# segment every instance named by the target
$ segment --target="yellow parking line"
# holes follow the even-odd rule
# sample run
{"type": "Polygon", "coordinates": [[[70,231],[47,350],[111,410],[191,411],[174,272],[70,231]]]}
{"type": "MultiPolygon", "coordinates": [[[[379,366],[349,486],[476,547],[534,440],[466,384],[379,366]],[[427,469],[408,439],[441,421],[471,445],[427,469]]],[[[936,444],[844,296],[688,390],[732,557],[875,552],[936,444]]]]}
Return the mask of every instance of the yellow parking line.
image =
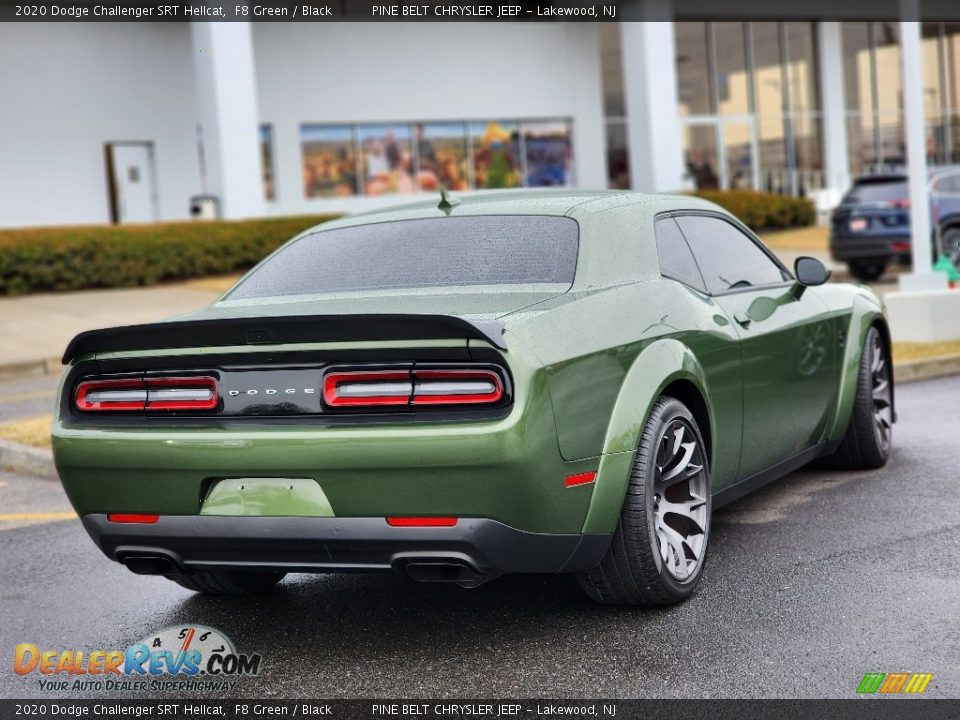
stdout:
{"type": "Polygon", "coordinates": [[[38,399],[42,398],[53,397],[55,393],[54,391],[34,391],[32,392],[26,392],[4,396],[0,396],[0,403],[8,403],[17,402],[25,400],[38,399]]]}
{"type": "Polygon", "coordinates": [[[32,513],[28,512],[0,514],[0,522],[5,521],[44,521],[65,520],[75,518],[76,514],[71,511],[69,512],[38,512],[32,513]]]}

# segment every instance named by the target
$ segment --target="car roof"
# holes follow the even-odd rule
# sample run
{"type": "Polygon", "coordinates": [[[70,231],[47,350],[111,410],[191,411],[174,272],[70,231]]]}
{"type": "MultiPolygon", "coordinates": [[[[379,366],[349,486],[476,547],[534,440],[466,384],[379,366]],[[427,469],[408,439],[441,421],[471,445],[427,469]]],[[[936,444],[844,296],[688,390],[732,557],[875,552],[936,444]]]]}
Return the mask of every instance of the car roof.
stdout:
{"type": "Polygon", "coordinates": [[[568,216],[576,218],[622,206],[643,204],[655,208],[655,212],[674,209],[680,206],[694,208],[717,207],[692,196],[676,196],[661,194],[648,194],[630,191],[610,190],[591,191],[568,189],[485,191],[452,194],[447,196],[456,204],[445,210],[440,208],[441,195],[437,194],[418,201],[359,213],[326,223],[307,232],[366,224],[435,217],[485,215],[547,215],[568,216]]]}
{"type": "Polygon", "coordinates": [[[439,193],[417,202],[356,214],[322,224],[304,232],[298,237],[354,226],[430,218],[463,217],[490,215],[544,215],[569,217],[578,222],[580,228],[577,267],[573,289],[577,290],[660,277],[653,231],[655,218],[659,213],[683,210],[707,210],[733,218],[728,212],[714,204],[691,195],[648,194],[618,190],[582,191],[569,189],[529,190],[525,189],[499,192],[484,191],[451,195],[456,204],[444,209],[439,206],[441,198],[439,193]]]}

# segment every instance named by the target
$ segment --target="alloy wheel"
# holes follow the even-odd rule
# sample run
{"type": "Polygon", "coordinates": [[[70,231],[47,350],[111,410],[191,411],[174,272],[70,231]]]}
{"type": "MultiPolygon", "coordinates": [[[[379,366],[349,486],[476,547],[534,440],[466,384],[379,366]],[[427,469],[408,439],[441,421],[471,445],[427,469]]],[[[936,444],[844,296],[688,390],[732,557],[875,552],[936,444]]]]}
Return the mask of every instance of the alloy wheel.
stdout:
{"type": "Polygon", "coordinates": [[[881,339],[878,333],[873,333],[871,343],[870,372],[873,412],[875,426],[881,446],[885,452],[890,443],[892,424],[892,389],[890,381],[889,365],[881,339]]]}
{"type": "Polygon", "coordinates": [[[709,490],[704,458],[705,454],[697,435],[689,423],[682,419],[674,419],[667,426],[659,442],[656,459],[651,512],[659,555],[658,564],[665,568],[671,577],[682,584],[695,578],[705,555],[708,523],[707,494],[709,490]]]}

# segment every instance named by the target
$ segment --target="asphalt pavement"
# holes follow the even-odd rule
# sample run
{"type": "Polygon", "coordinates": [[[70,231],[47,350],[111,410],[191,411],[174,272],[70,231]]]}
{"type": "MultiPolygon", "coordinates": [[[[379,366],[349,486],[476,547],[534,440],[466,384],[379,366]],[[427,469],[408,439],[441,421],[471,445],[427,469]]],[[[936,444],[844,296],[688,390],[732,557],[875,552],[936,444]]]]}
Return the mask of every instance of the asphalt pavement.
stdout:
{"type": "Polygon", "coordinates": [[[8,422],[52,414],[55,392],[60,379],[60,375],[42,375],[21,377],[0,381],[0,424],[8,422]]]}
{"type": "Polygon", "coordinates": [[[417,584],[394,575],[290,576],[272,594],[241,599],[197,596],[163,579],[135,576],[102,556],[75,520],[49,521],[39,516],[67,508],[56,482],[0,473],[0,685],[0,697],[56,697],[39,691],[37,674],[21,677],[10,671],[14,645],[28,641],[49,649],[119,649],[165,627],[200,623],[227,633],[241,652],[260,652],[264,663],[260,676],[240,679],[232,695],[266,698],[328,697],[694,697],[852,697],[865,672],[932,672],[927,698],[960,697],[960,442],[960,377],[909,384],[898,388],[899,423],[895,427],[893,457],[880,471],[841,473],[804,469],[717,513],[702,586],[684,605],[655,610],[603,607],[584,598],[571,577],[506,577],[476,589],[417,584]],[[10,518],[19,513],[35,518],[27,527],[10,518]]]}

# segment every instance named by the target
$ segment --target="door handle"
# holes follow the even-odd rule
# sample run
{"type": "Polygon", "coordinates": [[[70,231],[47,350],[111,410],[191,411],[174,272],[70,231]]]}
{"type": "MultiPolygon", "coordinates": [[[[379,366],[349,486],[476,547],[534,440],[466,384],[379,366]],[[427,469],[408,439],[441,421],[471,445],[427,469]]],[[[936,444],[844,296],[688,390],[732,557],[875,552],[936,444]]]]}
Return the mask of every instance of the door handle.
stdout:
{"type": "Polygon", "coordinates": [[[744,328],[748,328],[750,326],[751,320],[747,314],[742,312],[734,314],[734,318],[738,324],[744,328]]]}

